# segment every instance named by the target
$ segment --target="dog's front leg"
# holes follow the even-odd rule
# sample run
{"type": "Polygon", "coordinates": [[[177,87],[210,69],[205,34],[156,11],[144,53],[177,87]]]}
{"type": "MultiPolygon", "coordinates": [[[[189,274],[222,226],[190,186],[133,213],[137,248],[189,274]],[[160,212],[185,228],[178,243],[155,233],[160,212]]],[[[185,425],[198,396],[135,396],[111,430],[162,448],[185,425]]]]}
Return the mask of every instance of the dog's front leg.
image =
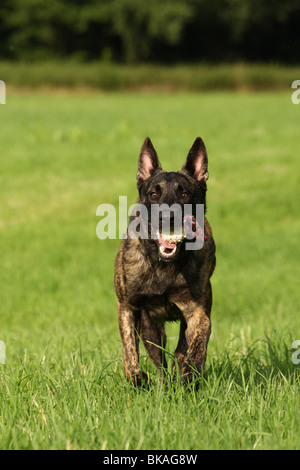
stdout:
{"type": "Polygon", "coordinates": [[[148,375],[141,373],[139,363],[139,326],[140,320],[139,315],[132,310],[127,304],[118,302],[118,316],[119,326],[123,349],[124,370],[124,374],[128,381],[132,382],[135,385],[141,385],[142,380],[146,380],[148,375]]]}
{"type": "Polygon", "coordinates": [[[209,340],[211,329],[211,324],[209,314],[202,305],[192,301],[184,304],[177,303],[183,314],[186,325],[186,329],[179,339],[179,342],[176,351],[180,351],[178,366],[183,377],[184,381],[188,382],[192,380],[195,371],[200,374],[204,373],[206,359],[207,345],[209,340]]]}
{"type": "Polygon", "coordinates": [[[187,326],[186,331],[186,339],[188,346],[186,359],[183,364],[181,372],[185,380],[189,381],[192,380],[193,374],[193,369],[200,374],[204,373],[206,359],[207,347],[211,331],[211,323],[209,317],[201,306],[197,306],[192,314],[187,314],[186,317],[187,326]]]}

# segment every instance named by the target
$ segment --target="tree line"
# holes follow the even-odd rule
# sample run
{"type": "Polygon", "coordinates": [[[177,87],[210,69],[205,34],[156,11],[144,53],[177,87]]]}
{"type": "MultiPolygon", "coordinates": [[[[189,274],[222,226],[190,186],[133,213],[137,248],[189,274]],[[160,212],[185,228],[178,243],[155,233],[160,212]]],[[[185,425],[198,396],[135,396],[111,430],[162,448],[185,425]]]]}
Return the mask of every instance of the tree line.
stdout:
{"type": "Polygon", "coordinates": [[[93,60],[114,61],[122,63],[185,63],[206,62],[210,63],[238,61],[261,62],[273,62],[291,64],[299,63],[300,45],[299,23],[300,13],[300,0],[196,0],[50,0],[1,0],[0,9],[0,58],[8,60],[34,60],[73,57],[85,61],[93,60]]]}

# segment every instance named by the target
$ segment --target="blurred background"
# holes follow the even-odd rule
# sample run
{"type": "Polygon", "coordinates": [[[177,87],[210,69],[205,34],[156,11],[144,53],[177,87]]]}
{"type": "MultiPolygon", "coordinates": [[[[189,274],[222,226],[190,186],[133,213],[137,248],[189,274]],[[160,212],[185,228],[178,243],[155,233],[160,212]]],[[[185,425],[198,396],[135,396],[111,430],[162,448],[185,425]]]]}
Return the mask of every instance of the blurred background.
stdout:
{"type": "Polygon", "coordinates": [[[256,0],[154,0],[147,2],[139,0],[56,0],[49,2],[42,0],[2,0],[0,7],[0,49],[1,73],[10,85],[34,86],[44,84],[68,86],[95,86],[105,89],[132,88],[158,85],[178,89],[239,88],[260,88],[284,87],[291,78],[285,66],[299,65],[300,43],[299,25],[300,1],[256,0]],[[64,62],[68,60],[68,68],[54,70],[53,61],[64,62]],[[229,67],[215,68],[216,64],[236,64],[229,67]],[[186,70],[187,64],[194,67],[192,74],[186,70]],[[30,69],[24,69],[24,63],[31,63],[30,69]],[[257,64],[251,69],[244,64],[257,64]],[[82,62],[87,67],[75,67],[82,62]],[[152,74],[149,70],[149,64],[153,65],[152,74]],[[35,65],[44,62],[44,67],[35,65]],[[201,63],[203,68],[195,67],[201,63]]]}
{"type": "Polygon", "coordinates": [[[142,0],[56,0],[47,3],[43,0],[1,0],[0,45],[1,59],[34,60],[38,59],[74,57],[83,60],[109,60],[124,63],[156,62],[163,63],[174,63],[206,61],[211,63],[229,61],[273,61],[288,64],[299,62],[300,43],[299,28],[300,4],[297,0],[281,2],[277,0],[209,0],[154,0],[147,2],[142,0]]]}

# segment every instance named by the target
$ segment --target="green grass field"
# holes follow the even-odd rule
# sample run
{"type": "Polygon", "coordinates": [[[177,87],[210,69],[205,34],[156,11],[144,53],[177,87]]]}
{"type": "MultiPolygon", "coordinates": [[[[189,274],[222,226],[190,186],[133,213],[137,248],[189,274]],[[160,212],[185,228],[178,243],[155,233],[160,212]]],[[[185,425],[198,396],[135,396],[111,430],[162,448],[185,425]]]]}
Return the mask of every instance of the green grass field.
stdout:
{"type": "MultiPolygon", "coordinates": [[[[292,105],[290,91],[270,93],[144,94],[58,93],[8,94],[6,106],[1,106],[0,207],[0,245],[1,339],[6,345],[6,366],[1,369],[0,398],[0,449],[299,449],[300,423],[299,366],[292,363],[292,342],[300,339],[299,300],[300,179],[299,144],[300,106],[292,105]],[[96,209],[100,203],[118,204],[119,195],[127,195],[129,205],[136,200],[135,178],[140,147],[147,134],[151,137],[166,171],[180,169],[196,136],[205,140],[209,156],[208,215],[217,245],[217,267],[212,279],[214,300],[212,316],[212,334],[208,350],[207,372],[198,392],[192,386],[187,390],[177,384],[167,391],[160,387],[156,372],[142,350],[141,366],[152,373],[153,382],[149,389],[135,390],[123,380],[121,343],[118,330],[116,300],[113,288],[113,267],[120,240],[99,240],[96,236],[96,209]]],[[[173,352],[178,334],[178,325],[170,325],[167,352],[173,352]]]]}

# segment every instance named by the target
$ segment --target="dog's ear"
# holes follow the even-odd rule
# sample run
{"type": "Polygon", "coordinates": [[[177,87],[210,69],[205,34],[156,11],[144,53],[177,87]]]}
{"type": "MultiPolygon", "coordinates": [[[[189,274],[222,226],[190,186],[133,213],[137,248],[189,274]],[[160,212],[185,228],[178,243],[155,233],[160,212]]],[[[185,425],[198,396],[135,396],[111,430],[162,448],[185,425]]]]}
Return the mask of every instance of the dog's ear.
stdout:
{"type": "Polygon", "coordinates": [[[200,137],[197,137],[195,141],[188,154],[185,164],[182,169],[188,172],[195,179],[200,182],[205,182],[208,178],[208,173],[207,169],[208,161],[206,149],[205,145],[203,141],[200,137]]]}
{"type": "Polygon", "coordinates": [[[138,190],[141,186],[156,170],[161,169],[161,166],[157,154],[149,137],[147,137],[142,145],[139,157],[138,166],[137,180],[137,184],[138,190]]]}

